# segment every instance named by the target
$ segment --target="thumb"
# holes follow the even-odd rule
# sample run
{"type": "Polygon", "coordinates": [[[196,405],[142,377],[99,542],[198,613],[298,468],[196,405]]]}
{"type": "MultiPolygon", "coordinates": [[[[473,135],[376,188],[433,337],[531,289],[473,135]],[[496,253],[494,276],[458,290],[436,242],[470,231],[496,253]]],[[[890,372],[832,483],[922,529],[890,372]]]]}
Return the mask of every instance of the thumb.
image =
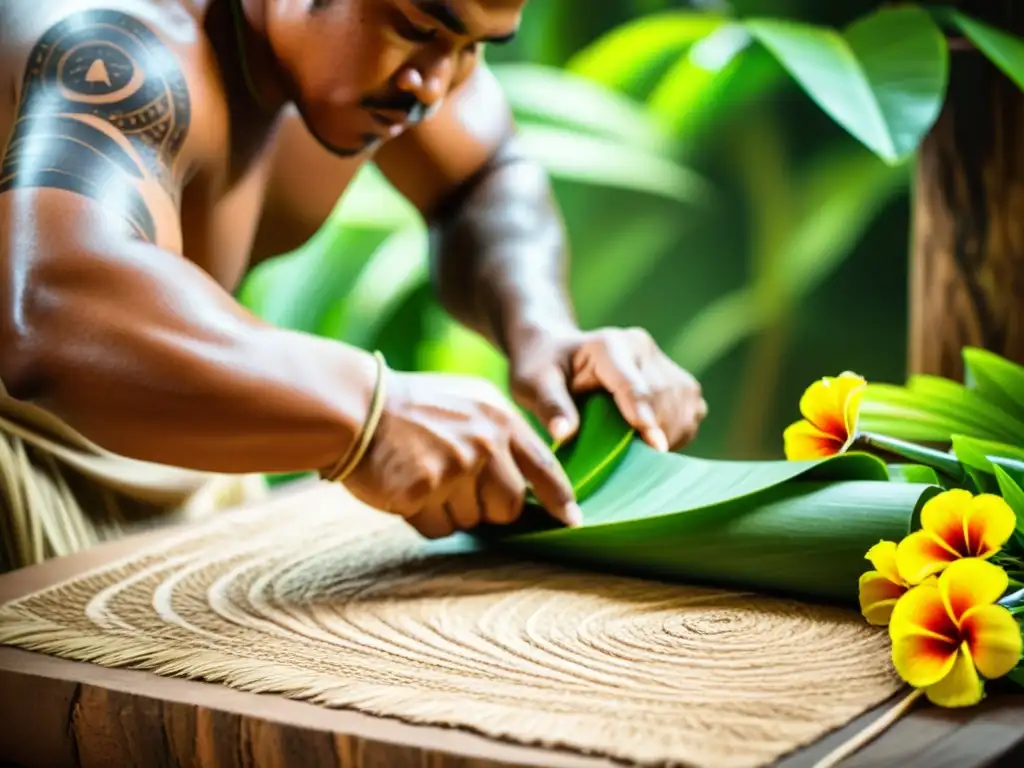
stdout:
{"type": "Polygon", "coordinates": [[[565,443],[579,428],[579,415],[569,391],[564,373],[558,367],[552,366],[543,369],[535,374],[517,377],[513,385],[513,390],[521,404],[535,415],[542,423],[557,444],[565,443]]]}

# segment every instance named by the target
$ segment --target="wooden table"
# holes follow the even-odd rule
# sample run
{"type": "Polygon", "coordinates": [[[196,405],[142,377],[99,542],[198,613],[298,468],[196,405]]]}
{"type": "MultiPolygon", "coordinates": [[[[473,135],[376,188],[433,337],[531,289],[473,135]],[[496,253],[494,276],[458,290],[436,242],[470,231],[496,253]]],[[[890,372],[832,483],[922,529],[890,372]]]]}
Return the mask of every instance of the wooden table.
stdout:
{"type": "MultiPolygon", "coordinates": [[[[452,729],[417,726],[265,695],[253,694],[205,683],[159,677],[148,672],[100,667],[0,646],[0,763],[24,766],[97,766],[114,768],[176,766],[323,768],[327,766],[397,768],[484,768],[530,766],[593,768],[618,765],[609,761],[508,744],[452,729]]],[[[994,696],[974,709],[951,711],[922,705],[843,765],[903,768],[965,768],[1024,765],[1024,696],[994,696]]],[[[139,549],[163,534],[148,533],[96,548],[91,551],[0,576],[0,602],[21,596],[139,549]]],[[[889,707],[890,702],[778,763],[781,768],[807,767],[889,707]]]]}

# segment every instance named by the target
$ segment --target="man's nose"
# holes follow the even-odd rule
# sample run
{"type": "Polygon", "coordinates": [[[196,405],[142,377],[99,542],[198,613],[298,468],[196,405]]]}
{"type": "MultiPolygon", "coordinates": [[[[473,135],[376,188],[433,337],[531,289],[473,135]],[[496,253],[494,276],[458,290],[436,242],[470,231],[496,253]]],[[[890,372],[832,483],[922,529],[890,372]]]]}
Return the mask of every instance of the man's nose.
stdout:
{"type": "Polygon", "coordinates": [[[399,73],[397,85],[402,92],[415,96],[429,112],[438,107],[449,90],[453,74],[452,58],[448,55],[435,57],[428,61],[412,62],[399,73]]]}

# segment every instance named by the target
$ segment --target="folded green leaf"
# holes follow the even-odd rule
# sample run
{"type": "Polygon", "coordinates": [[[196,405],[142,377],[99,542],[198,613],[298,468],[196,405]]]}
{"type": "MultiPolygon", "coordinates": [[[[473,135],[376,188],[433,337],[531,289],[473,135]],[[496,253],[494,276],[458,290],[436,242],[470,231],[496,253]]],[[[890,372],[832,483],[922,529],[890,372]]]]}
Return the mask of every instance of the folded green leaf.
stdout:
{"type": "Polygon", "coordinates": [[[948,75],[948,52],[942,33],[928,13],[913,5],[880,10],[859,20],[840,33],[828,28],[781,20],[753,19],[746,21],[748,30],[777,57],[802,87],[836,121],[884,160],[895,165],[913,152],[936,119],[943,103],[948,75]]]}
{"type": "Polygon", "coordinates": [[[867,567],[863,554],[880,539],[899,539],[908,532],[915,509],[939,488],[921,483],[891,482],[885,463],[864,453],[845,454],[819,461],[714,461],[657,452],[632,435],[610,397],[594,395],[583,404],[583,426],[577,439],[558,454],[581,493],[585,524],[578,528],[559,527],[546,512],[531,506],[513,526],[486,526],[472,535],[477,545],[504,548],[560,561],[659,577],[678,578],[851,602],[856,598],[858,577],[867,567]]]}
{"type": "Polygon", "coordinates": [[[919,464],[889,463],[888,468],[891,482],[902,482],[942,486],[942,479],[933,468],[919,464]]]}

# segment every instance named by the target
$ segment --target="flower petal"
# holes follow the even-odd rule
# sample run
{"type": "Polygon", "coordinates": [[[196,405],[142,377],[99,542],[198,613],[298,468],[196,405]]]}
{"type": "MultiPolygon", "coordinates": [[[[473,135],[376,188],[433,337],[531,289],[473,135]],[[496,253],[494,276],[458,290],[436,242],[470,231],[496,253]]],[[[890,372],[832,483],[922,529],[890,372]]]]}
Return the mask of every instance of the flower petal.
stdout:
{"type": "Polygon", "coordinates": [[[939,577],[937,583],[939,593],[948,615],[958,623],[968,610],[977,606],[994,604],[1005,592],[1009,582],[1008,577],[1003,569],[986,560],[974,558],[965,558],[949,564],[939,577]]]}
{"type": "Polygon", "coordinates": [[[845,372],[836,377],[824,377],[813,383],[805,390],[799,405],[801,414],[818,429],[838,440],[843,445],[849,437],[845,419],[846,403],[851,392],[867,383],[863,378],[851,372],[845,372]]]}
{"type": "Polygon", "coordinates": [[[1016,526],[1016,516],[1005,500],[998,495],[990,494],[982,494],[973,498],[965,509],[963,527],[968,553],[976,557],[988,557],[998,552],[1011,536],[1016,526]]]}
{"type": "Polygon", "coordinates": [[[931,636],[910,634],[893,641],[892,648],[892,662],[899,676],[910,685],[920,688],[934,685],[947,676],[954,665],[958,654],[956,646],[931,636]]]}
{"type": "Polygon", "coordinates": [[[954,650],[960,641],[957,627],[947,612],[940,593],[937,580],[928,580],[905,593],[897,602],[890,620],[889,634],[894,643],[905,635],[926,636],[941,640],[954,650]]]}
{"type": "Polygon", "coordinates": [[[976,705],[983,697],[983,684],[979,677],[969,651],[965,643],[956,655],[954,663],[946,676],[936,683],[927,687],[925,692],[928,699],[934,704],[944,707],[966,707],[976,705]]]}
{"type": "Polygon", "coordinates": [[[906,591],[906,587],[891,581],[882,574],[876,571],[869,571],[861,575],[859,582],[859,600],[861,612],[870,625],[883,626],[888,624],[893,609],[897,601],[906,591]]]}
{"type": "MultiPolygon", "coordinates": [[[[845,425],[848,437],[848,441],[856,435],[859,422],[859,413],[863,397],[866,391],[866,383],[862,378],[857,377],[862,383],[849,391],[843,409],[845,425]]],[[[848,374],[852,376],[856,376],[856,374],[848,374]]]]}
{"type": "Polygon", "coordinates": [[[1021,659],[1023,647],[1021,628],[1009,610],[1000,605],[982,605],[966,611],[962,619],[961,634],[971,653],[978,671],[986,678],[993,679],[1001,677],[1014,668],[1021,659]]]}
{"type": "Polygon", "coordinates": [[[806,420],[801,420],[787,427],[783,434],[785,456],[787,460],[796,461],[823,458],[835,455],[843,449],[843,442],[823,432],[806,420]]]}
{"type": "Polygon", "coordinates": [[[964,520],[969,506],[974,498],[970,492],[962,489],[953,489],[938,494],[925,504],[921,512],[921,526],[923,530],[931,532],[946,544],[951,550],[965,557],[970,555],[965,539],[964,528],[964,520]]]}
{"type": "Polygon", "coordinates": [[[891,541],[881,541],[869,549],[865,556],[875,569],[888,580],[896,584],[900,584],[904,582],[899,573],[896,560],[897,544],[891,541]]]}
{"type": "Polygon", "coordinates": [[[921,530],[908,535],[898,544],[896,554],[897,566],[900,577],[909,584],[919,584],[929,576],[940,572],[951,563],[959,558],[959,555],[953,552],[937,537],[929,531],[921,530]]]}

